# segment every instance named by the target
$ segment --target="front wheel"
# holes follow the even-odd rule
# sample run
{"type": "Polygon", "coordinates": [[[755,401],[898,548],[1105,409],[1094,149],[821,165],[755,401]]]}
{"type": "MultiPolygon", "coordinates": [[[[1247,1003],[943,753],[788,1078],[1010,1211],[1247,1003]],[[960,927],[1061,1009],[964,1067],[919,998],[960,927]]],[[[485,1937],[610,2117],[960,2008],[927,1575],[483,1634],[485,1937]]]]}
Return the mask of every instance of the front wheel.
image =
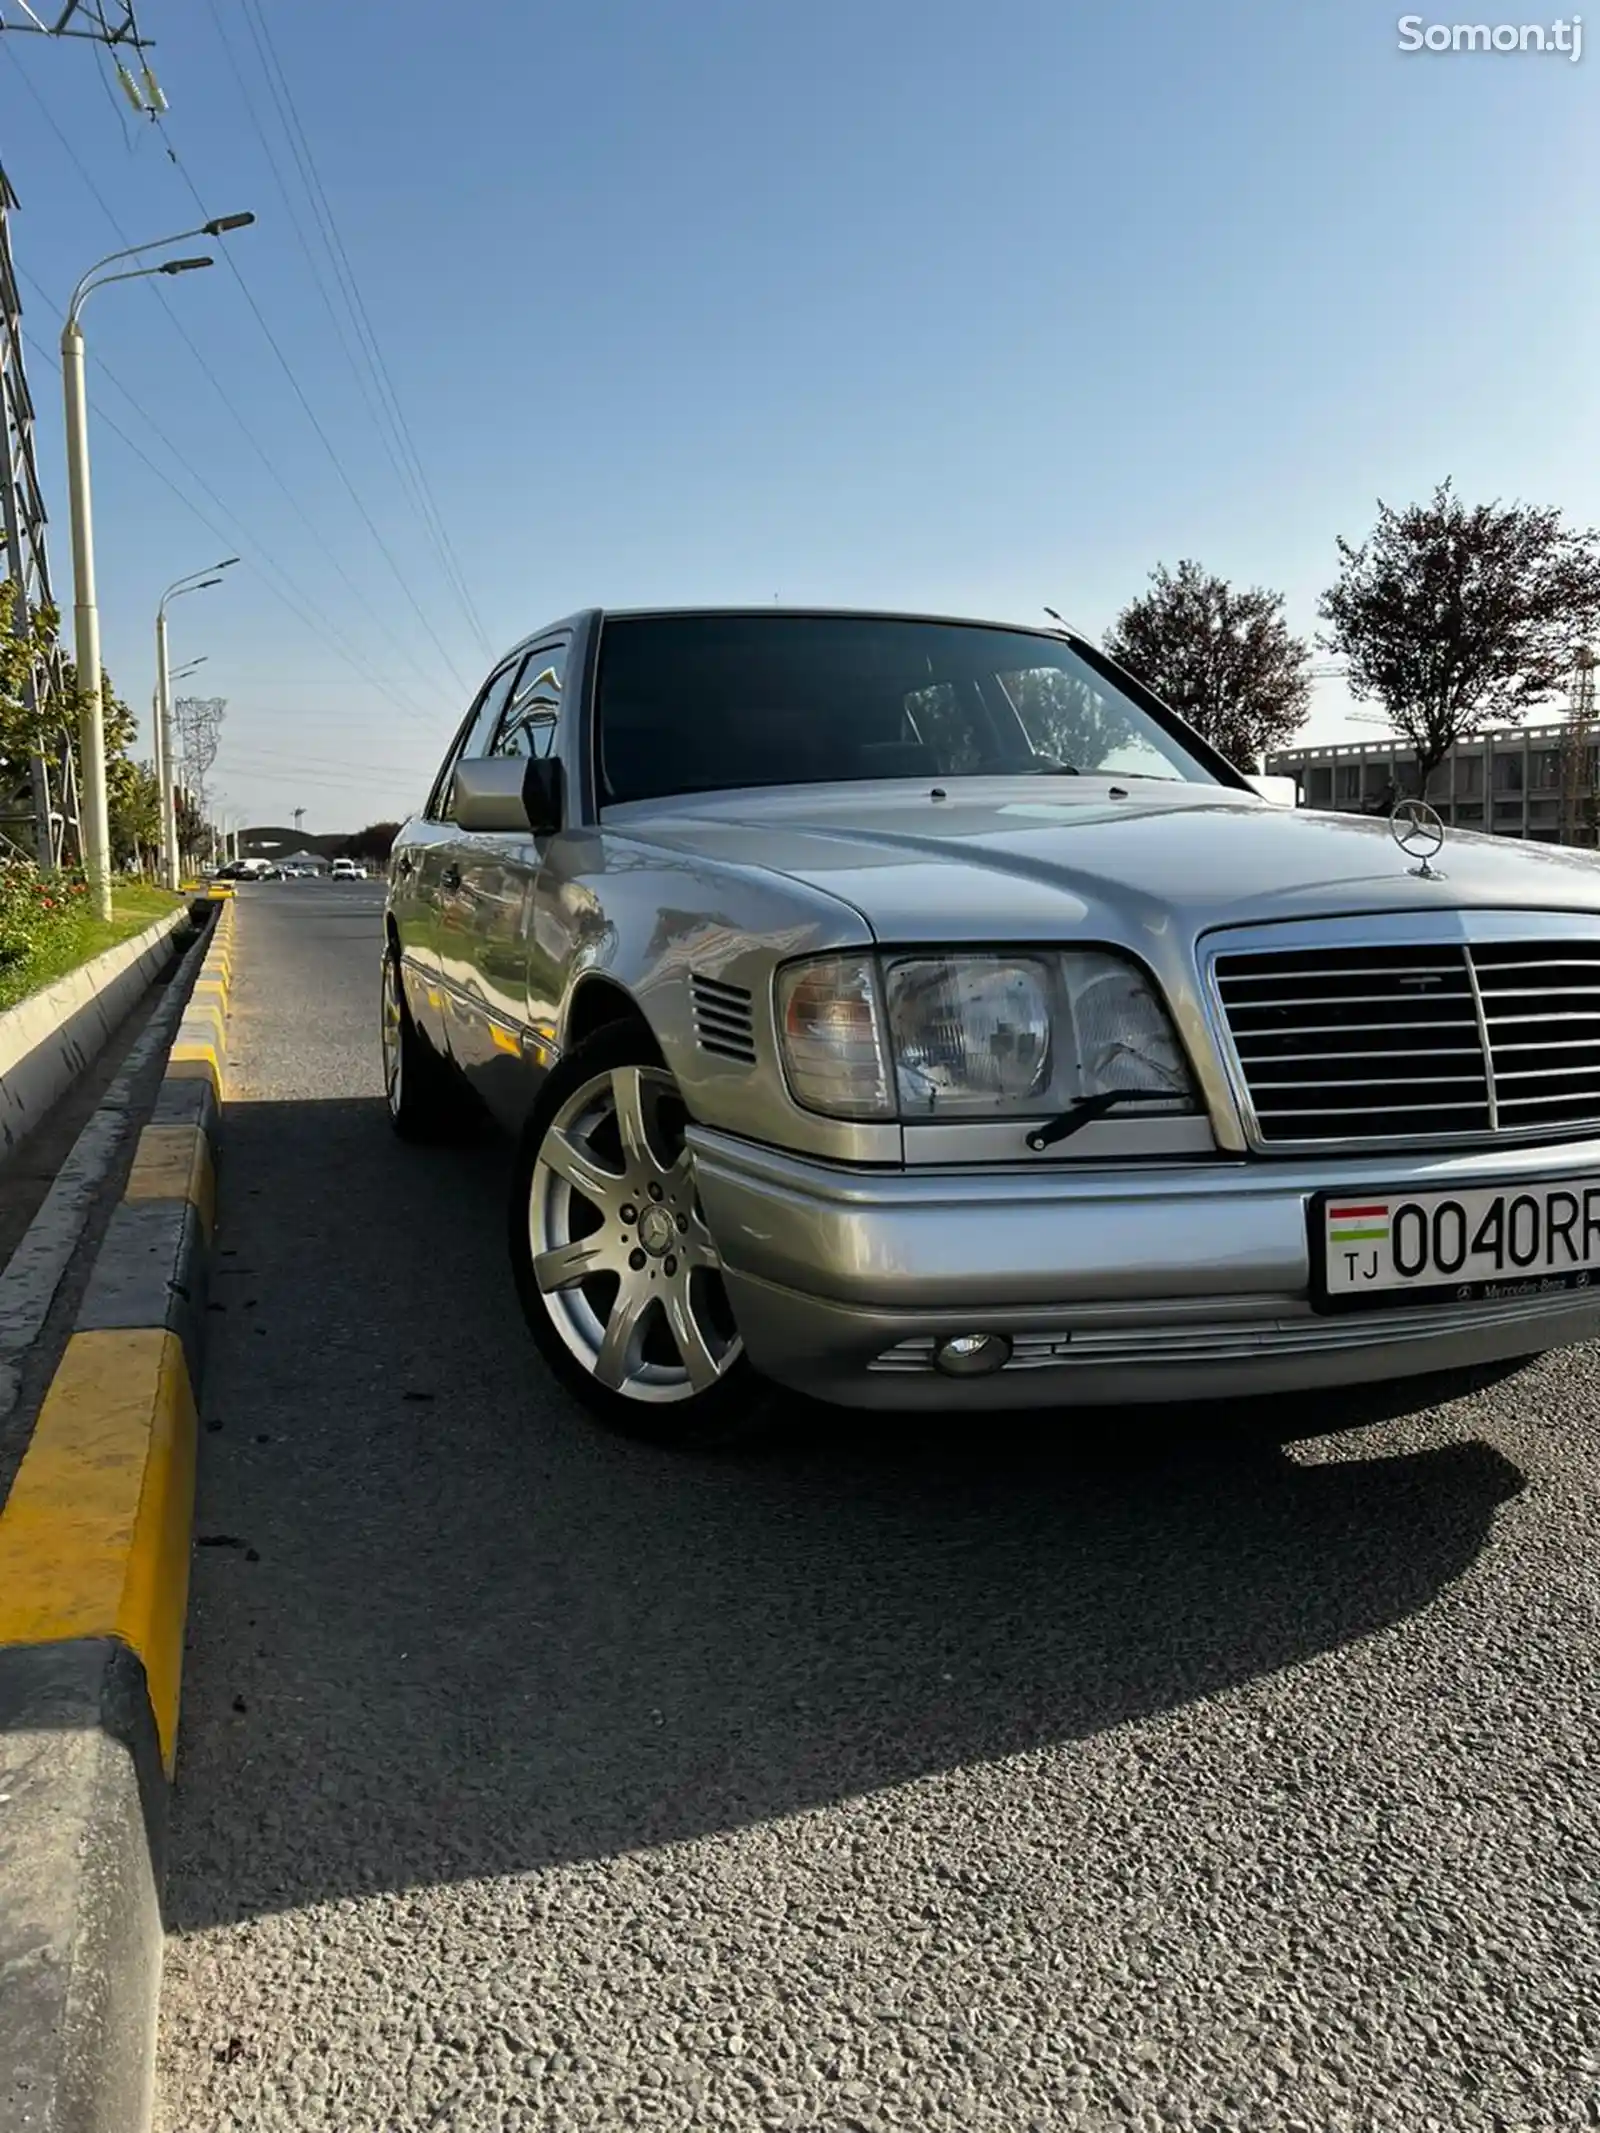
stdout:
{"type": "Polygon", "coordinates": [[[525,1129],[511,1186],[510,1247],[519,1296],[535,1341],[554,1374],[600,1421],[630,1436],[681,1448],[718,1449],[755,1433],[767,1394],[746,1358],[722,1282],[718,1254],[703,1218],[684,1134],[688,1113],[646,1030],[627,1025],[601,1031],[552,1070],[525,1129]]]}
{"type": "Polygon", "coordinates": [[[468,1106],[464,1091],[454,1081],[451,1070],[417,1028],[406,1001],[397,954],[391,946],[383,959],[380,1026],[386,1102],[392,1128],[404,1139],[421,1142],[453,1141],[462,1138],[468,1127],[468,1106]]]}

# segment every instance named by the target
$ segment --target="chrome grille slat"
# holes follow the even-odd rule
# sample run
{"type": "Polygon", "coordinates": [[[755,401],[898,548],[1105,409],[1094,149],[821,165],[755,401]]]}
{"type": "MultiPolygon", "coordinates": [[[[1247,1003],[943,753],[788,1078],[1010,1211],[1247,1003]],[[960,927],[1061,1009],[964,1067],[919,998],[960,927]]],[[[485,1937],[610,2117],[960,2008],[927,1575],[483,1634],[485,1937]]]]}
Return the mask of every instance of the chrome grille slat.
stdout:
{"type": "MultiPolygon", "coordinates": [[[[1237,1010],[1247,1012],[1265,1012],[1300,1006],[1325,1008],[1331,1005],[1362,1005],[1387,1004],[1396,996],[1392,993],[1348,994],[1321,992],[1303,997],[1290,996],[1267,1002],[1243,1000],[1237,1003],[1237,1010]]],[[[1418,991],[1409,997],[1408,1004],[1421,1005],[1433,998],[1450,1002],[1469,1000],[1470,996],[1466,987],[1429,995],[1418,991]]]]}
{"type": "MultiPolygon", "coordinates": [[[[1273,1118],[1360,1117],[1373,1117],[1375,1107],[1319,1107],[1313,1110],[1274,1109],[1273,1118]]],[[[1431,1101],[1425,1105],[1402,1105],[1388,1104],[1381,1107],[1384,1113],[1404,1111],[1428,1112],[1447,1109],[1485,1111],[1487,1106],[1476,1101],[1455,1100],[1438,1102],[1431,1101]]]]}
{"type": "MultiPolygon", "coordinates": [[[[1427,1030],[1442,1032],[1453,1030],[1477,1030],[1476,1017],[1471,1015],[1449,1021],[1438,1020],[1411,1022],[1398,1020],[1373,1023],[1338,1023],[1301,1025],[1299,1033],[1305,1035],[1331,1035],[1347,1031],[1362,1034],[1378,1031],[1427,1030]]],[[[1255,1032],[1247,1030],[1236,1034],[1236,1042],[1242,1044],[1259,1035],[1266,1040],[1272,1032],[1255,1032]]]]}
{"type": "MultiPolygon", "coordinates": [[[[1322,1087],[1348,1090],[1368,1087],[1392,1090],[1395,1085],[1392,1077],[1337,1077],[1315,1076],[1291,1081],[1255,1081],[1252,1085],[1256,1093],[1290,1090],[1301,1094],[1322,1087]]],[[[1430,1086],[1441,1086],[1482,1083],[1481,1071],[1478,1075],[1430,1076],[1430,1086]]]]}
{"type": "MultiPolygon", "coordinates": [[[[1404,942],[1253,950],[1231,945],[1211,963],[1212,979],[1254,1117],[1254,1137],[1261,1146],[1483,1138],[1600,1128],[1600,919],[1592,937],[1540,939],[1537,916],[1524,939],[1469,936],[1459,944],[1404,942]]],[[[1576,934],[1585,920],[1550,919],[1552,934],[1576,934]]],[[[1497,917],[1492,933],[1508,933],[1507,920],[1497,917]]]]}
{"type": "MultiPolygon", "coordinates": [[[[1443,1047],[1419,1054],[1401,1052],[1391,1053],[1381,1050],[1322,1052],[1303,1052],[1296,1055],[1296,1063],[1316,1063],[1330,1060],[1379,1061],[1392,1060],[1402,1065],[1412,1058],[1422,1062],[1444,1061],[1454,1058],[1481,1058],[1481,1048],[1476,1044],[1468,1046],[1443,1047]]],[[[1518,1049],[1554,1049],[1558,1046],[1520,1047],[1518,1049]]],[[[1269,1057],[1263,1064],[1273,1063],[1269,1057]]]]}

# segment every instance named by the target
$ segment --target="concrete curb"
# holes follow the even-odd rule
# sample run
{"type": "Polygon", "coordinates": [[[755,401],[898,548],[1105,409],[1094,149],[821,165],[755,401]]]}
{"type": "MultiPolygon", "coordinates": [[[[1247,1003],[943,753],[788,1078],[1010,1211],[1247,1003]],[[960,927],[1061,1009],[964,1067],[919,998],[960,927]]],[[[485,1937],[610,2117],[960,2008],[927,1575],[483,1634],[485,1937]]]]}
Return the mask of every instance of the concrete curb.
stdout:
{"type": "Polygon", "coordinates": [[[218,917],[123,1195],[101,1244],[77,1320],[0,1516],[0,2133],[142,2133],[153,2110],[153,2053],[162,1939],[160,1902],[167,1793],[175,1765],[182,1652],[191,1553],[199,1368],[214,1199],[216,1132],[226,1075],[226,1015],[235,906],[219,897],[218,917]]]}
{"type": "Polygon", "coordinates": [[[0,1146],[10,1148],[26,1134],[97,1055],[171,949],[172,936],[190,920],[190,907],[181,905],[132,936],[0,1013],[0,1146]]]}

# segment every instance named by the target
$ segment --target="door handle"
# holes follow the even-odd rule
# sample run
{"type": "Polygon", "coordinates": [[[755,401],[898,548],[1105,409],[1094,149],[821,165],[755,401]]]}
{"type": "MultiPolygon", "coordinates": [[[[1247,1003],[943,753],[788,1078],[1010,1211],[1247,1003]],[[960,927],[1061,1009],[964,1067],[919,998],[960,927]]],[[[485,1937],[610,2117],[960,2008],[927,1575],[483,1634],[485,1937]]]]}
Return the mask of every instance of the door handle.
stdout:
{"type": "Polygon", "coordinates": [[[441,877],[443,888],[448,891],[454,891],[460,888],[462,880],[460,867],[452,863],[446,866],[441,877]]]}

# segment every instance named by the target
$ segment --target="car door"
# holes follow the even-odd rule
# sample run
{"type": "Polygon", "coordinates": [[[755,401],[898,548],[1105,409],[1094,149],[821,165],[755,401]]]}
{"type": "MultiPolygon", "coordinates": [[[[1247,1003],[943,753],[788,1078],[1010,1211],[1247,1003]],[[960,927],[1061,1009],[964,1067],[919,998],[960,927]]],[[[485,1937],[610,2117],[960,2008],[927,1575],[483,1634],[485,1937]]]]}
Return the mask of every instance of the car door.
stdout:
{"type": "Polygon", "coordinates": [[[453,817],[454,777],[460,762],[486,754],[522,662],[521,651],[500,663],[483,685],[430,800],[430,833],[419,853],[417,899],[424,931],[431,945],[437,1045],[464,1065],[471,1048],[465,1034],[470,1014],[472,908],[463,888],[473,842],[453,817]]]}
{"type": "Polygon", "coordinates": [[[444,1049],[443,1014],[439,964],[440,899],[444,849],[452,833],[447,809],[455,765],[477,724],[486,684],[455,734],[420,814],[409,821],[398,836],[390,858],[388,907],[399,941],[402,984],[413,1021],[436,1050],[444,1049]]]}
{"type": "MultiPolygon", "coordinates": [[[[542,1047],[535,1042],[530,1058],[528,968],[536,886],[542,859],[542,841],[525,831],[462,833],[458,844],[464,956],[459,1013],[451,1026],[457,1059],[490,1110],[506,1124],[515,1126],[525,1111],[542,1047]]],[[[569,640],[562,632],[538,640],[524,655],[483,754],[493,757],[522,758],[553,753],[559,730],[569,640]]]]}

